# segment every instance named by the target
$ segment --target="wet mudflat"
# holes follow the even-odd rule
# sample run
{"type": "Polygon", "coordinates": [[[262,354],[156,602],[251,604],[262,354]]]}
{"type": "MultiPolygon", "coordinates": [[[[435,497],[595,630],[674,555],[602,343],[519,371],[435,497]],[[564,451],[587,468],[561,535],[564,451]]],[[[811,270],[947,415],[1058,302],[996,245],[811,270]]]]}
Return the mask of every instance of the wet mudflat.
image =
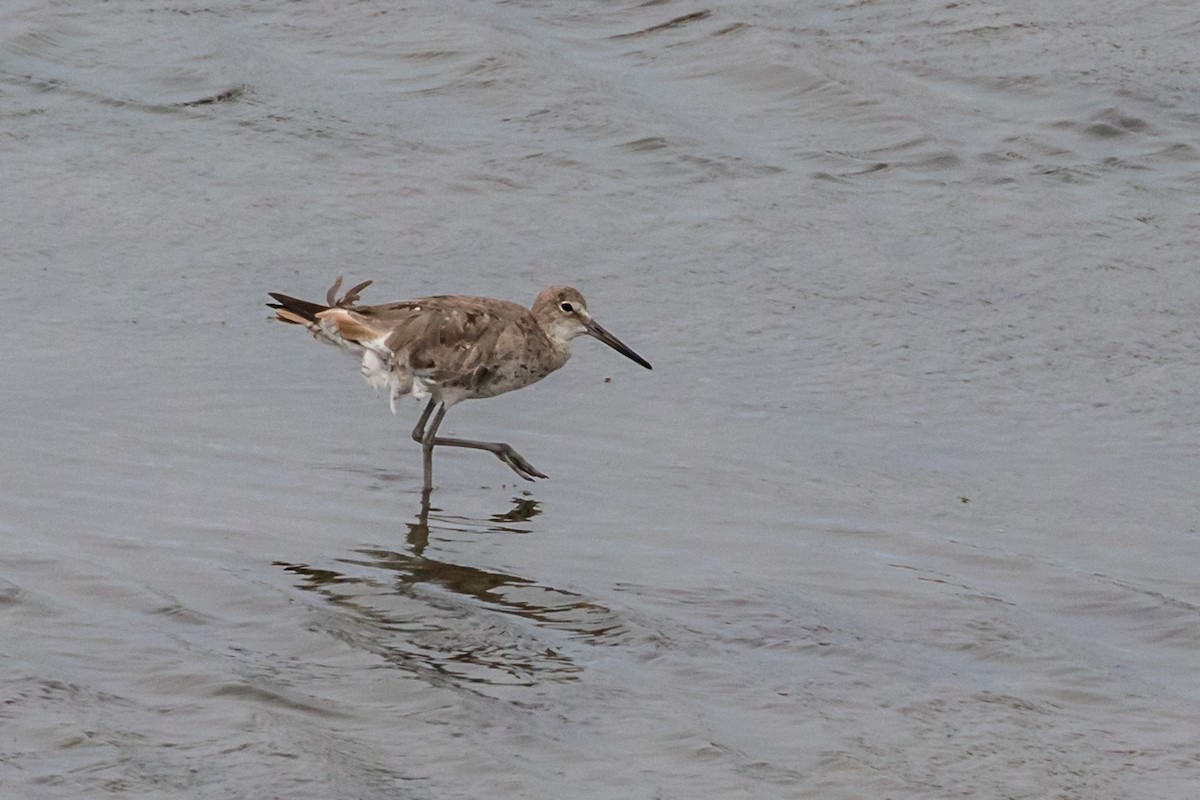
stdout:
{"type": "Polygon", "coordinates": [[[1200,500],[1198,220],[1200,85],[1191,68],[1197,23],[1182,9],[1157,5],[785,4],[428,4],[63,4],[13,3],[0,10],[0,211],[8,338],[0,369],[0,617],[0,796],[792,798],[1193,798],[1200,783],[1200,500]],[[578,285],[599,320],[656,365],[651,374],[586,338],[563,370],[532,389],[453,409],[446,433],[509,442],[552,478],[526,485],[487,453],[439,452],[432,508],[422,509],[414,403],[393,417],[346,356],[265,319],[268,290],[317,299],[336,275],[373,280],[367,303],[455,291],[528,302],[549,283],[578,285]]]}

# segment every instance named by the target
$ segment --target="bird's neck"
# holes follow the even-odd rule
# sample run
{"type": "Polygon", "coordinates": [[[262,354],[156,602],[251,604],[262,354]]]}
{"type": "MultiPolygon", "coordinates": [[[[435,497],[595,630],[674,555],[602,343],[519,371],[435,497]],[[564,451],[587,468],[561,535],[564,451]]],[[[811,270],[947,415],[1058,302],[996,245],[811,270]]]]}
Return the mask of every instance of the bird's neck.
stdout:
{"type": "Polygon", "coordinates": [[[569,359],[572,353],[572,342],[569,340],[557,340],[549,337],[551,357],[548,362],[552,365],[550,372],[561,368],[569,359]]]}

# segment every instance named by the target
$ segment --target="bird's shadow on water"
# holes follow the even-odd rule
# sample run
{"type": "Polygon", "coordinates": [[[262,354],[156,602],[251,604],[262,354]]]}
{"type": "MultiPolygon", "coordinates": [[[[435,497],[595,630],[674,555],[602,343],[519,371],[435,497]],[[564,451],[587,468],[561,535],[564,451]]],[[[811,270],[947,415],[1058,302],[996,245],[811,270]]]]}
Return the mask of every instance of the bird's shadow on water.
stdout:
{"type": "Polygon", "coordinates": [[[489,693],[489,687],[535,685],[546,680],[573,680],[582,669],[571,654],[579,644],[606,645],[623,641],[629,632],[617,613],[576,593],[501,570],[459,563],[446,557],[444,544],[457,542],[467,547],[481,536],[532,534],[529,523],[542,513],[542,503],[528,496],[514,496],[507,509],[480,520],[431,505],[424,496],[417,515],[405,524],[403,548],[374,545],[358,547],[324,565],[275,561],[275,565],[297,577],[296,587],[321,598],[313,625],[351,645],[379,655],[387,664],[418,674],[431,681],[489,693]]]}

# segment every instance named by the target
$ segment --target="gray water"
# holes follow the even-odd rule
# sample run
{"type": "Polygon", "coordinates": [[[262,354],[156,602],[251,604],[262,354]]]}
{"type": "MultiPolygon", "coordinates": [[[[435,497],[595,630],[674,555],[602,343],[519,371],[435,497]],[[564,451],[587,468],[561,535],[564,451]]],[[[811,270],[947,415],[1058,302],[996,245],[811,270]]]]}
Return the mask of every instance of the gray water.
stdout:
{"type": "Polygon", "coordinates": [[[1193,798],[1200,794],[1200,332],[1200,66],[1200,19],[1191,3],[690,2],[83,2],[0,4],[0,259],[6,319],[0,390],[0,796],[219,798],[1193,798]],[[526,485],[485,452],[439,452],[432,510],[421,514],[419,449],[407,436],[420,408],[405,402],[396,417],[363,385],[353,360],[265,317],[268,290],[319,300],[335,276],[374,281],[367,303],[455,291],[529,302],[545,284],[582,288],[597,319],[655,364],[648,373],[592,340],[579,340],[572,363],[534,388],[453,409],[443,431],[510,442],[551,479],[526,485]]]}

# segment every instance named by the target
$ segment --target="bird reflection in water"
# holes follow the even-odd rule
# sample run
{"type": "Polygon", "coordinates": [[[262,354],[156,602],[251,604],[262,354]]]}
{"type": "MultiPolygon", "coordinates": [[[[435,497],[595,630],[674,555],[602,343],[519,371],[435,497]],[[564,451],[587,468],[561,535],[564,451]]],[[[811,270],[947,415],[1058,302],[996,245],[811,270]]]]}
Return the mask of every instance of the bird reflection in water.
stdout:
{"type": "Polygon", "coordinates": [[[521,526],[541,513],[540,503],[525,496],[512,497],[512,507],[483,520],[448,514],[429,505],[426,493],[418,516],[407,524],[406,549],[397,551],[375,546],[358,548],[350,555],[335,559],[333,569],[308,564],[274,562],[299,578],[297,587],[323,597],[339,614],[320,613],[316,625],[347,643],[374,652],[392,664],[436,680],[481,690],[486,685],[534,685],[540,681],[572,679],[580,669],[564,651],[574,642],[611,645],[623,639],[628,631],[616,613],[573,592],[551,587],[517,575],[452,562],[435,557],[436,542],[465,534],[527,534],[531,529],[521,526]],[[435,547],[430,546],[431,531],[435,537],[435,547]]]}
{"type": "MultiPolygon", "coordinates": [[[[530,521],[541,513],[540,503],[527,497],[518,496],[511,499],[513,506],[510,510],[490,516],[489,521],[494,524],[485,527],[484,532],[522,534],[529,533],[531,529],[518,527],[512,525],[530,521]]],[[[408,530],[407,540],[414,556],[421,556],[427,546],[430,531],[429,522],[431,510],[430,502],[430,491],[422,491],[421,509],[415,522],[406,523],[408,530]]],[[[471,518],[444,514],[439,514],[433,518],[440,524],[436,525],[436,529],[470,533],[479,532],[482,522],[471,518]]]]}

